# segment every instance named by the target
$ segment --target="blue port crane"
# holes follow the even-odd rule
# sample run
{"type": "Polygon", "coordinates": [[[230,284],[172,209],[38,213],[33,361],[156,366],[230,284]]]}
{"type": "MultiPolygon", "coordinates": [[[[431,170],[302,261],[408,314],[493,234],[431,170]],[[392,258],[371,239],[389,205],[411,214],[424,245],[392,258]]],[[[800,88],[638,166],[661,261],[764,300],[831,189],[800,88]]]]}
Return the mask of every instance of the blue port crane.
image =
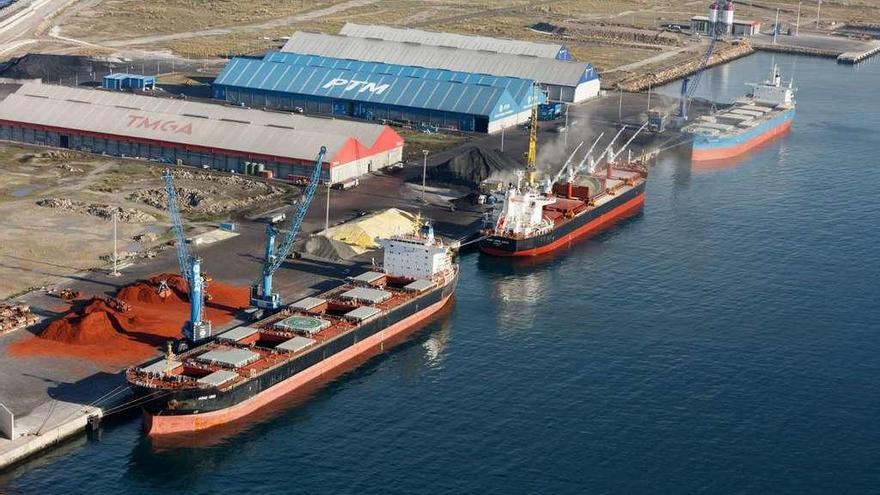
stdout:
{"type": "Polygon", "coordinates": [[[178,204],[176,191],[173,183],[171,170],[166,169],[162,176],[164,182],[170,215],[176,239],[176,250],[180,271],[187,284],[190,303],[190,316],[183,329],[183,336],[187,342],[196,343],[211,336],[211,322],[204,319],[204,298],[205,282],[201,273],[201,259],[193,255],[188,246],[184,232],[178,204]]]}
{"type": "Polygon", "coordinates": [[[685,77],[682,81],[679,104],[676,115],[682,121],[687,120],[690,101],[694,96],[699,85],[703,74],[708,65],[715,48],[716,42],[718,38],[716,27],[717,23],[713,23],[710,27],[711,36],[708,47],[695,73],[689,77],[685,77]]]}
{"type": "Polygon", "coordinates": [[[273,275],[283,263],[293,245],[302,223],[315,194],[319,183],[323,162],[327,151],[326,147],[322,146],[316,158],[312,172],[302,198],[290,220],[280,245],[276,247],[276,241],[279,231],[271,222],[266,226],[266,241],[264,253],[264,259],[261,276],[251,287],[251,305],[262,310],[275,311],[279,310],[282,304],[280,295],[272,292],[273,275]]]}

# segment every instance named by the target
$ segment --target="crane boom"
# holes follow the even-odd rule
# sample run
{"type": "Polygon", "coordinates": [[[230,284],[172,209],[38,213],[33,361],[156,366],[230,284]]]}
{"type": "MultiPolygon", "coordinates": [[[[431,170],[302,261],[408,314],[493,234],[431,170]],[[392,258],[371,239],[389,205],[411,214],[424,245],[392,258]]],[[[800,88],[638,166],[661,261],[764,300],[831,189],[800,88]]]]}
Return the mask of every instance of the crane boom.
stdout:
{"type": "Polygon", "coordinates": [[[682,80],[681,92],[677,116],[683,120],[687,120],[690,101],[695,94],[701,80],[702,76],[706,69],[713,53],[718,36],[715,32],[715,27],[712,25],[711,30],[712,34],[710,40],[709,45],[700,64],[695,72],[691,77],[687,77],[682,80]]]}
{"type": "Polygon", "coordinates": [[[164,182],[169,211],[176,240],[175,245],[180,271],[186,280],[188,285],[192,284],[188,268],[192,257],[187,245],[180,215],[177,196],[170,169],[166,169],[163,173],[162,178],[164,182]]]}
{"type": "Polygon", "coordinates": [[[616,159],[632,142],[644,128],[649,124],[647,120],[630,138],[613,156],[611,160],[612,161],[616,159]]]}
{"type": "Polygon", "coordinates": [[[563,173],[567,170],[571,173],[568,175],[573,175],[570,166],[573,160],[575,155],[579,149],[583,146],[584,142],[582,140],[568,158],[554,178],[552,183],[556,183],[561,178],[563,173]]]}
{"type": "Polygon", "coordinates": [[[535,184],[536,174],[536,157],[537,135],[538,120],[537,87],[537,82],[532,88],[532,106],[530,119],[528,149],[526,155],[527,182],[531,185],[535,184]]]}
{"type": "Polygon", "coordinates": [[[184,232],[175,189],[170,169],[166,169],[162,175],[168,202],[168,207],[176,240],[175,246],[180,270],[187,284],[187,288],[190,301],[190,317],[183,329],[183,335],[189,342],[197,342],[211,336],[211,322],[203,319],[204,297],[205,282],[201,274],[201,259],[195,256],[190,252],[184,232]]]}
{"type": "Polygon", "coordinates": [[[299,204],[291,218],[280,245],[276,247],[275,242],[278,231],[272,224],[267,225],[267,234],[265,250],[265,257],[262,270],[261,278],[254,282],[251,289],[251,304],[262,309],[276,310],[280,308],[281,302],[280,296],[272,291],[272,281],[274,273],[280,268],[290,251],[300,230],[302,223],[315,194],[319,183],[323,163],[327,149],[323,145],[318,154],[308,183],[299,204]]]}
{"type": "Polygon", "coordinates": [[[579,163],[577,167],[574,172],[575,176],[582,170],[585,164],[590,157],[595,147],[598,143],[600,139],[604,136],[605,132],[603,131],[597,138],[591,146],[590,148],[579,163]]]}

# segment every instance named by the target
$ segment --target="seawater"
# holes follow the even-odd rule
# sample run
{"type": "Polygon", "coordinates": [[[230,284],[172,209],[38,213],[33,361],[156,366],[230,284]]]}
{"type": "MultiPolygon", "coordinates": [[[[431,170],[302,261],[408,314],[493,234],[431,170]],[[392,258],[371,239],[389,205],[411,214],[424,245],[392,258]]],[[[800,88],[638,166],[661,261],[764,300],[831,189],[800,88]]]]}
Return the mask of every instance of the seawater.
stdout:
{"type": "MultiPolygon", "coordinates": [[[[877,155],[880,148],[880,63],[841,67],[831,60],[758,54],[707,72],[702,91],[728,102],[745,91],[743,83],[764,78],[774,60],[797,85],[799,108],[791,133],[737,161],[706,166],[689,163],[686,152],[664,154],[652,171],[644,212],[591,240],[578,243],[551,258],[514,263],[473,254],[461,256],[461,282],[454,306],[406,343],[313,392],[311,400],[274,411],[247,429],[228,431],[176,445],[157,444],[143,437],[137,419],[106,425],[100,440],[80,439],[0,477],[2,493],[64,494],[91,493],[177,494],[258,493],[834,493],[876,492],[880,484],[880,295],[878,271],[880,184],[877,155]]],[[[677,84],[664,90],[676,95],[677,84]]]]}

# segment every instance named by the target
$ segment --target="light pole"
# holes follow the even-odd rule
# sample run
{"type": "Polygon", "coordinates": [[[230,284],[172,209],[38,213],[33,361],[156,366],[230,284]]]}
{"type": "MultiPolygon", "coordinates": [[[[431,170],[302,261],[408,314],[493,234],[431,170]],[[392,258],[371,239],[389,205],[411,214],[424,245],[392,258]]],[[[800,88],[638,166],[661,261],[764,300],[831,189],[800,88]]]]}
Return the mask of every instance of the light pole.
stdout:
{"type": "Polygon", "coordinates": [[[565,123],[564,144],[567,148],[567,140],[569,132],[568,125],[569,127],[569,105],[565,103],[565,123]]]}
{"type": "Polygon", "coordinates": [[[504,150],[504,145],[505,131],[506,127],[504,126],[502,126],[501,132],[501,136],[500,151],[503,152],[504,150]]]}
{"type": "Polygon", "coordinates": [[[623,94],[622,89],[623,88],[619,89],[619,104],[618,119],[618,123],[622,122],[622,102],[623,94]]]}
{"type": "Polygon", "coordinates": [[[118,271],[117,236],[117,223],[118,211],[114,211],[113,216],[113,270],[111,274],[112,276],[117,277],[120,275],[118,271]]]}
{"type": "Polygon", "coordinates": [[[817,0],[817,11],[816,24],[816,28],[819,29],[820,21],[820,12],[822,1],[823,0],[817,0]]]}
{"type": "Polygon", "coordinates": [[[779,13],[780,9],[778,7],[777,9],[776,16],[774,25],[773,40],[773,44],[777,44],[777,37],[779,30],[779,13]]]}
{"type": "Polygon", "coordinates": [[[329,218],[330,196],[331,186],[332,184],[330,180],[326,181],[327,191],[326,196],[325,219],[325,234],[329,227],[329,218]]]}
{"type": "Polygon", "coordinates": [[[422,149],[423,157],[423,163],[422,186],[422,194],[421,199],[422,203],[426,202],[425,196],[426,192],[426,169],[427,157],[430,151],[422,149]]]}
{"type": "Polygon", "coordinates": [[[799,23],[801,12],[801,8],[802,2],[799,2],[798,7],[796,24],[795,29],[795,36],[798,36],[799,30],[799,23]]]}
{"type": "Polygon", "coordinates": [[[648,75],[649,79],[648,84],[647,107],[647,111],[650,112],[651,105],[651,101],[652,83],[653,73],[652,73],[648,75]]]}

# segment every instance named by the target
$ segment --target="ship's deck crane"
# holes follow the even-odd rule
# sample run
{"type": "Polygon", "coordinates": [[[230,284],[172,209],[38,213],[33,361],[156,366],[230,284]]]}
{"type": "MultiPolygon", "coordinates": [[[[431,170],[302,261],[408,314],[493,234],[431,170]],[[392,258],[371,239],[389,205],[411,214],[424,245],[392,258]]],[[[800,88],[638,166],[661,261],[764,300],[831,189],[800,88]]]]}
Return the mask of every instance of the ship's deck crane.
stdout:
{"type": "Polygon", "coordinates": [[[311,203],[319,184],[323,161],[327,151],[326,147],[322,146],[316,158],[313,170],[301,200],[294,214],[291,218],[280,246],[276,246],[276,239],[279,232],[270,222],[266,228],[266,234],[265,255],[261,277],[255,281],[251,288],[250,305],[263,310],[276,311],[281,307],[282,302],[279,294],[272,292],[273,275],[283,263],[293,245],[307,211],[311,203]]]}
{"type": "Polygon", "coordinates": [[[176,252],[181,273],[187,284],[190,302],[190,317],[183,329],[183,336],[187,342],[196,343],[211,336],[211,322],[204,319],[204,298],[205,282],[201,273],[201,259],[193,255],[189,248],[184,233],[175,190],[170,169],[166,169],[163,173],[162,177],[164,181],[169,210],[176,239],[176,252]]]}

